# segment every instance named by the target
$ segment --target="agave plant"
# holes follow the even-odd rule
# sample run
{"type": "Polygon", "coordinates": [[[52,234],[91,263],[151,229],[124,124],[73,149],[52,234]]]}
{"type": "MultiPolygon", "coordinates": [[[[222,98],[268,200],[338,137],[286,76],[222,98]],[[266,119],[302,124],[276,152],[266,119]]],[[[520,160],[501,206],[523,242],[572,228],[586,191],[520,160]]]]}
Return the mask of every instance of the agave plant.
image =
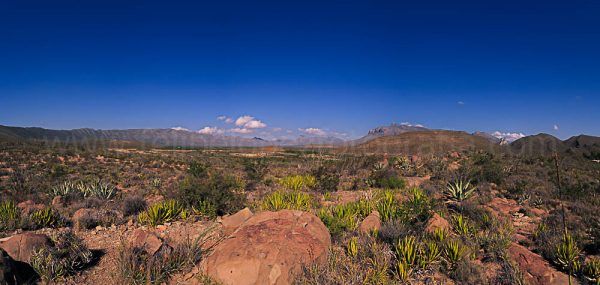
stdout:
{"type": "Polygon", "coordinates": [[[452,216],[452,219],[455,231],[459,234],[463,236],[468,236],[471,234],[472,230],[467,220],[461,215],[454,215],[456,216],[452,216]]]}
{"type": "Polygon", "coordinates": [[[58,196],[66,196],[70,194],[78,192],[77,184],[71,181],[64,181],[63,183],[55,186],[50,189],[50,194],[55,197],[58,196]]]}
{"type": "Polygon", "coordinates": [[[580,265],[579,257],[580,255],[580,251],[573,237],[565,230],[563,234],[563,238],[561,243],[556,247],[556,262],[562,267],[569,272],[569,281],[571,275],[579,271],[580,265]]]}
{"type": "Polygon", "coordinates": [[[16,206],[14,202],[10,200],[9,200],[2,202],[0,205],[0,222],[6,222],[13,221],[19,218],[20,214],[20,209],[16,206]]]}
{"type": "Polygon", "coordinates": [[[441,255],[441,250],[437,243],[430,241],[425,244],[419,248],[418,261],[420,269],[425,269],[430,265],[438,261],[441,255]]]}
{"type": "Polygon", "coordinates": [[[116,193],[116,187],[111,184],[98,180],[94,181],[81,187],[83,193],[85,197],[96,197],[101,199],[105,199],[107,200],[113,197],[116,193]]]}
{"type": "Polygon", "coordinates": [[[470,180],[464,181],[462,178],[451,183],[448,183],[447,188],[447,196],[452,200],[456,201],[461,202],[467,199],[472,196],[477,187],[472,186],[470,180]]]}

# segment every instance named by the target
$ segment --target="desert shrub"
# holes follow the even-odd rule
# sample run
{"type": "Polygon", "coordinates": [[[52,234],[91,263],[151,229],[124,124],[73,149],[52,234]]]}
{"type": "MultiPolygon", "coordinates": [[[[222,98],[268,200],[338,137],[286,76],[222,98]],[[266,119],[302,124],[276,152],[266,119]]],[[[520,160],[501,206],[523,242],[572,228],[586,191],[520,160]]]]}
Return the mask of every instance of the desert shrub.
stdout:
{"type": "Polygon", "coordinates": [[[138,217],[139,222],[143,224],[148,224],[154,226],[162,224],[173,221],[177,219],[182,218],[188,215],[187,211],[184,206],[180,203],[174,200],[169,200],[158,203],[151,206],[145,211],[139,214],[138,217]]]}
{"type": "Polygon", "coordinates": [[[472,162],[468,170],[468,175],[477,183],[487,182],[494,183],[498,185],[502,184],[507,174],[504,170],[500,158],[493,154],[488,152],[476,152],[471,159],[472,162]]]}
{"type": "Polygon", "coordinates": [[[499,272],[493,280],[493,284],[504,285],[524,285],[526,284],[523,277],[523,273],[520,270],[519,266],[507,258],[504,258],[500,260],[501,267],[499,272]]]}
{"type": "Polygon", "coordinates": [[[483,278],[482,273],[478,266],[471,261],[467,259],[462,259],[456,263],[453,268],[447,275],[454,280],[458,284],[485,284],[485,280],[483,278]]]}
{"type": "Polygon", "coordinates": [[[404,223],[399,220],[389,220],[384,222],[383,222],[381,227],[378,233],[378,238],[388,244],[393,245],[399,240],[410,234],[410,230],[408,228],[404,223]]]}
{"type": "Polygon", "coordinates": [[[208,175],[208,166],[207,166],[203,163],[197,161],[193,161],[189,163],[188,168],[188,174],[194,177],[199,178],[206,178],[208,175]]]}
{"type": "Polygon", "coordinates": [[[307,193],[297,191],[287,192],[277,191],[265,197],[264,197],[260,205],[261,209],[265,210],[274,211],[285,209],[303,210],[306,211],[310,210],[315,204],[312,197],[307,193]]]}
{"type": "Polygon", "coordinates": [[[369,183],[371,187],[381,188],[388,189],[403,189],[406,185],[406,180],[400,177],[396,171],[392,169],[386,168],[377,169],[370,175],[369,179],[369,183]]]}
{"type": "Polygon", "coordinates": [[[410,190],[411,194],[409,199],[401,204],[399,211],[396,215],[406,223],[413,225],[417,225],[425,222],[429,219],[433,205],[429,198],[425,194],[420,188],[414,188],[410,190]]]}
{"type": "Polygon", "coordinates": [[[240,182],[234,177],[218,173],[201,178],[194,175],[188,175],[180,185],[178,200],[189,207],[197,206],[205,201],[212,204],[216,209],[217,215],[222,215],[236,212],[244,207],[245,199],[245,195],[239,192],[243,188],[240,182]]]}
{"type": "Polygon", "coordinates": [[[202,248],[204,242],[201,238],[193,241],[188,240],[176,245],[172,251],[160,251],[153,256],[141,248],[131,247],[125,244],[121,245],[116,261],[117,267],[117,276],[122,284],[161,284],[166,283],[171,275],[180,271],[188,270],[200,261],[205,252],[202,248]]]}
{"type": "Polygon", "coordinates": [[[48,282],[58,280],[72,274],[81,269],[91,262],[93,258],[93,254],[85,245],[82,240],[70,231],[66,231],[52,237],[55,246],[48,248],[43,248],[34,253],[31,259],[31,265],[43,281],[48,282]]]}
{"type": "Polygon", "coordinates": [[[257,183],[261,182],[264,177],[268,171],[268,165],[265,159],[261,158],[257,159],[244,159],[243,163],[246,176],[248,180],[247,189],[251,190],[255,187],[257,183]]]}
{"type": "Polygon", "coordinates": [[[126,216],[136,215],[142,212],[147,208],[147,204],[146,202],[143,198],[136,196],[132,196],[134,197],[128,197],[124,200],[123,205],[123,212],[125,216],[126,216]]]}
{"type": "Polygon", "coordinates": [[[323,166],[321,166],[314,170],[312,174],[316,179],[316,183],[314,187],[319,193],[333,192],[337,191],[337,188],[340,181],[340,175],[333,169],[329,169],[323,166]]]}
{"type": "Polygon", "coordinates": [[[56,228],[65,225],[65,219],[55,210],[49,207],[45,207],[47,208],[37,210],[31,213],[30,217],[29,217],[32,224],[35,228],[56,228]]]}

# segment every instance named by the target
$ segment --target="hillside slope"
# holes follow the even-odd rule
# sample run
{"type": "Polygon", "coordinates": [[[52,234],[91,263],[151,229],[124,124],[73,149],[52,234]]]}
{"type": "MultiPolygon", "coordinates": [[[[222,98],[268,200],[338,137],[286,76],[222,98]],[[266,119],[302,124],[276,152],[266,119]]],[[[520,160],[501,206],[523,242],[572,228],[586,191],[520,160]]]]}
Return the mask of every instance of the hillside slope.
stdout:
{"type": "Polygon", "coordinates": [[[492,151],[497,150],[501,147],[492,143],[486,138],[458,131],[449,131],[438,130],[434,131],[426,131],[408,132],[393,136],[388,136],[380,137],[358,145],[350,146],[346,146],[337,150],[341,152],[360,153],[375,153],[404,154],[408,155],[415,154],[436,154],[445,153],[451,151],[478,150],[485,150],[492,151]]]}

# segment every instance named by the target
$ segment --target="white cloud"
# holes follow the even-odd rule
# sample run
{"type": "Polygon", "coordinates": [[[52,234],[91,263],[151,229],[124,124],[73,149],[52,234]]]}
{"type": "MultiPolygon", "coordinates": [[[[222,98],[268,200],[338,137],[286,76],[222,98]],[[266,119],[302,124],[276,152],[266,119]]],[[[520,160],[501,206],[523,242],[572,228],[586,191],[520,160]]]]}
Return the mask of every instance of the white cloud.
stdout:
{"type": "Polygon", "coordinates": [[[317,128],[309,128],[303,129],[301,128],[298,130],[307,134],[320,136],[324,136],[327,134],[324,130],[317,128]]]}
{"type": "Polygon", "coordinates": [[[277,132],[279,132],[283,130],[284,129],[280,128],[276,127],[277,128],[272,128],[272,131],[277,132]]]}
{"type": "Polygon", "coordinates": [[[268,126],[264,123],[258,120],[252,120],[248,122],[244,125],[245,128],[254,129],[264,128],[268,126]]]}
{"type": "Polygon", "coordinates": [[[223,132],[223,130],[219,129],[216,127],[209,127],[207,126],[197,131],[198,133],[203,134],[222,134],[223,132]]]}
{"type": "Polygon", "coordinates": [[[234,129],[230,129],[229,131],[234,133],[243,134],[249,134],[253,132],[251,129],[241,128],[232,128],[234,129]]]}
{"type": "Polygon", "coordinates": [[[254,120],[254,117],[246,115],[247,116],[242,116],[237,118],[235,121],[235,125],[238,126],[242,126],[251,121],[254,120]]]}
{"type": "Polygon", "coordinates": [[[229,124],[234,122],[235,121],[231,118],[227,116],[223,115],[217,117],[217,120],[221,121],[225,121],[224,122],[229,124]]]}
{"type": "Polygon", "coordinates": [[[255,118],[251,116],[246,115],[240,117],[235,120],[235,125],[241,127],[249,129],[255,129],[264,128],[268,126],[260,120],[256,120],[255,118]]]}
{"type": "Polygon", "coordinates": [[[409,122],[403,122],[399,124],[402,126],[415,127],[419,127],[424,128],[425,126],[421,124],[413,124],[409,122]]]}
{"type": "Polygon", "coordinates": [[[559,130],[559,126],[555,124],[553,127],[554,130],[557,131],[559,130]]]}
{"type": "Polygon", "coordinates": [[[175,127],[171,128],[172,130],[183,131],[190,131],[189,129],[178,126],[179,127],[175,127]]]}
{"type": "Polygon", "coordinates": [[[522,133],[513,133],[507,132],[505,133],[497,131],[495,133],[494,131],[491,135],[497,138],[507,140],[505,141],[511,142],[521,138],[525,137],[526,135],[522,133]]]}
{"type": "Polygon", "coordinates": [[[466,104],[462,101],[458,101],[457,104],[460,105],[464,105],[466,104]]]}

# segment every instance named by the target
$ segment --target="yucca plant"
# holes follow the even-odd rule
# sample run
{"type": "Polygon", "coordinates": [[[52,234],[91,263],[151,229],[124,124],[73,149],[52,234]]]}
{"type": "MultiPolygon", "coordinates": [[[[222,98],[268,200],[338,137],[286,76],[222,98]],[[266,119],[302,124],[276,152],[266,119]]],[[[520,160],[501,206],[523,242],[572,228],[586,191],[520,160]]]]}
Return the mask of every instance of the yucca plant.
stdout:
{"type": "Polygon", "coordinates": [[[410,277],[413,271],[412,267],[410,265],[403,261],[398,261],[396,265],[396,271],[398,275],[398,278],[402,281],[407,281],[410,277]]]}
{"type": "Polygon", "coordinates": [[[45,207],[47,208],[37,210],[33,212],[30,216],[31,221],[39,228],[53,228],[61,226],[63,223],[63,218],[50,207],[45,207]]]}
{"type": "Polygon", "coordinates": [[[264,198],[261,204],[261,208],[264,210],[276,211],[284,209],[306,210],[306,211],[311,209],[313,205],[313,201],[311,196],[307,193],[299,192],[300,191],[286,192],[277,191],[264,198]]]}
{"type": "Polygon", "coordinates": [[[210,218],[214,218],[217,216],[217,212],[216,208],[211,202],[204,200],[200,202],[199,201],[198,205],[192,207],[192,210],[194,214],[210,218]]]}
{"type": "Polygon", "coordinates": [[[433,237],[436,241],[441,242],[443,242],[448,236],[448,232],[446,229],[446,228],[439,227],[434,230],[433,237]]]}
{"type": "Polygon", "coordinates": [[[418,260],[419,266],[421,269],[425,269],[430,265],[437,262],[441,256],[441,252],[440,248],[437,243],[430,241],[419,247],[418,260]]]}
{"type": "Polygon", "coordinates": [[[183,205],[178,202],[173,200],[169,200],[154,205],[148,208],[145,212],[141,213],[138,217],[139,222],[143,224],[148,224],[154,226],[162,224],[173,221],[179,218],[186,218],[182,216],[182,212],[185,217],[188,214],[183,205]]]}
{"type": "Polygon", "coordinates": [[[571,275],[578,271],[580,267],[579,257],[580,255],[580,251],[573,237],[569,233],[565,228],[562,241],[556,248],[556,262],[564,269],[568,271],[569,275],[569,283],[571,283],[571,275]]]}
{"type": "Polygon", "coordinates": [[[347,253],[352,257],[356,257],[358,254],[358,239],[357,237],[353,237],[348,241],[347,248],[347,253]]]}
{"type": "Polygon", "coordinates": [[[416,240],[414,236],[408,236],[403,239],[399,240],[395,247],[395,251],[399,261],[408,265],[411,267],[415,265],[416,263],[418,247],[417,248],[416,240]]]}
{"type": "Polygon", "coordinates": [[[583,268],[583,274],[586,279],[594,284],[599,285],[600,285],[600,259],[589,259],[585,264],[583,268]]]}
{"type": "Polygon", "coordinates": [[[457,263],[463,258],[465,252],[465,248],[464,247],[459,241],[454,240],[450,240],[446,242],[445,247],[445,252],[444,250],[446,260],[448,261],[449,265],[450,268],[454,268],[457,263]]]}
{"type": "Polygon", "coordinates": [[[0,222],[8,222],[16,220],[20,217],[20,209],[16,206],[14,202],[10,200],[5,200],[7,201],[3,201],[0,205],[0,222]]]}
{"type": "Polygon", "coordinates": [[[477,187],[472,186],[470,180],[466,180],[460,179],[453,182],[447,184],[447,195],[449,199],[459,202],[461,202],[467,199],[472,196],[477,187]]]}
{"type": "Polygon", "coordinates": [[[472,230],[467,220],[464,216],[460,215],[454,215],[453,217],[452,215],[452,220],[454,227],[455,231],[459,234],[466,237],[467,236],[471,235],[472,230]]]}
{"type": "Polygon", "coordinates": [[[384,193],[384,197],[377,203],[376,207],[380,215],[383,222],[391,220],[396,217],[398,208],[395,202],[394,195],[393,193],[389,191],[385,191],[384,193]]]}
{"type": "Polygon", "coordinates": [[[280,179],[279,183],[286,188],[293,191],[298,191],[302,189],[303,187],[307,187],[309,188],[314,187],[316,183],[316,179],[314,176],[308,175],[293,175],[291,176],[287,176],[281,179],[280,179]]]}

